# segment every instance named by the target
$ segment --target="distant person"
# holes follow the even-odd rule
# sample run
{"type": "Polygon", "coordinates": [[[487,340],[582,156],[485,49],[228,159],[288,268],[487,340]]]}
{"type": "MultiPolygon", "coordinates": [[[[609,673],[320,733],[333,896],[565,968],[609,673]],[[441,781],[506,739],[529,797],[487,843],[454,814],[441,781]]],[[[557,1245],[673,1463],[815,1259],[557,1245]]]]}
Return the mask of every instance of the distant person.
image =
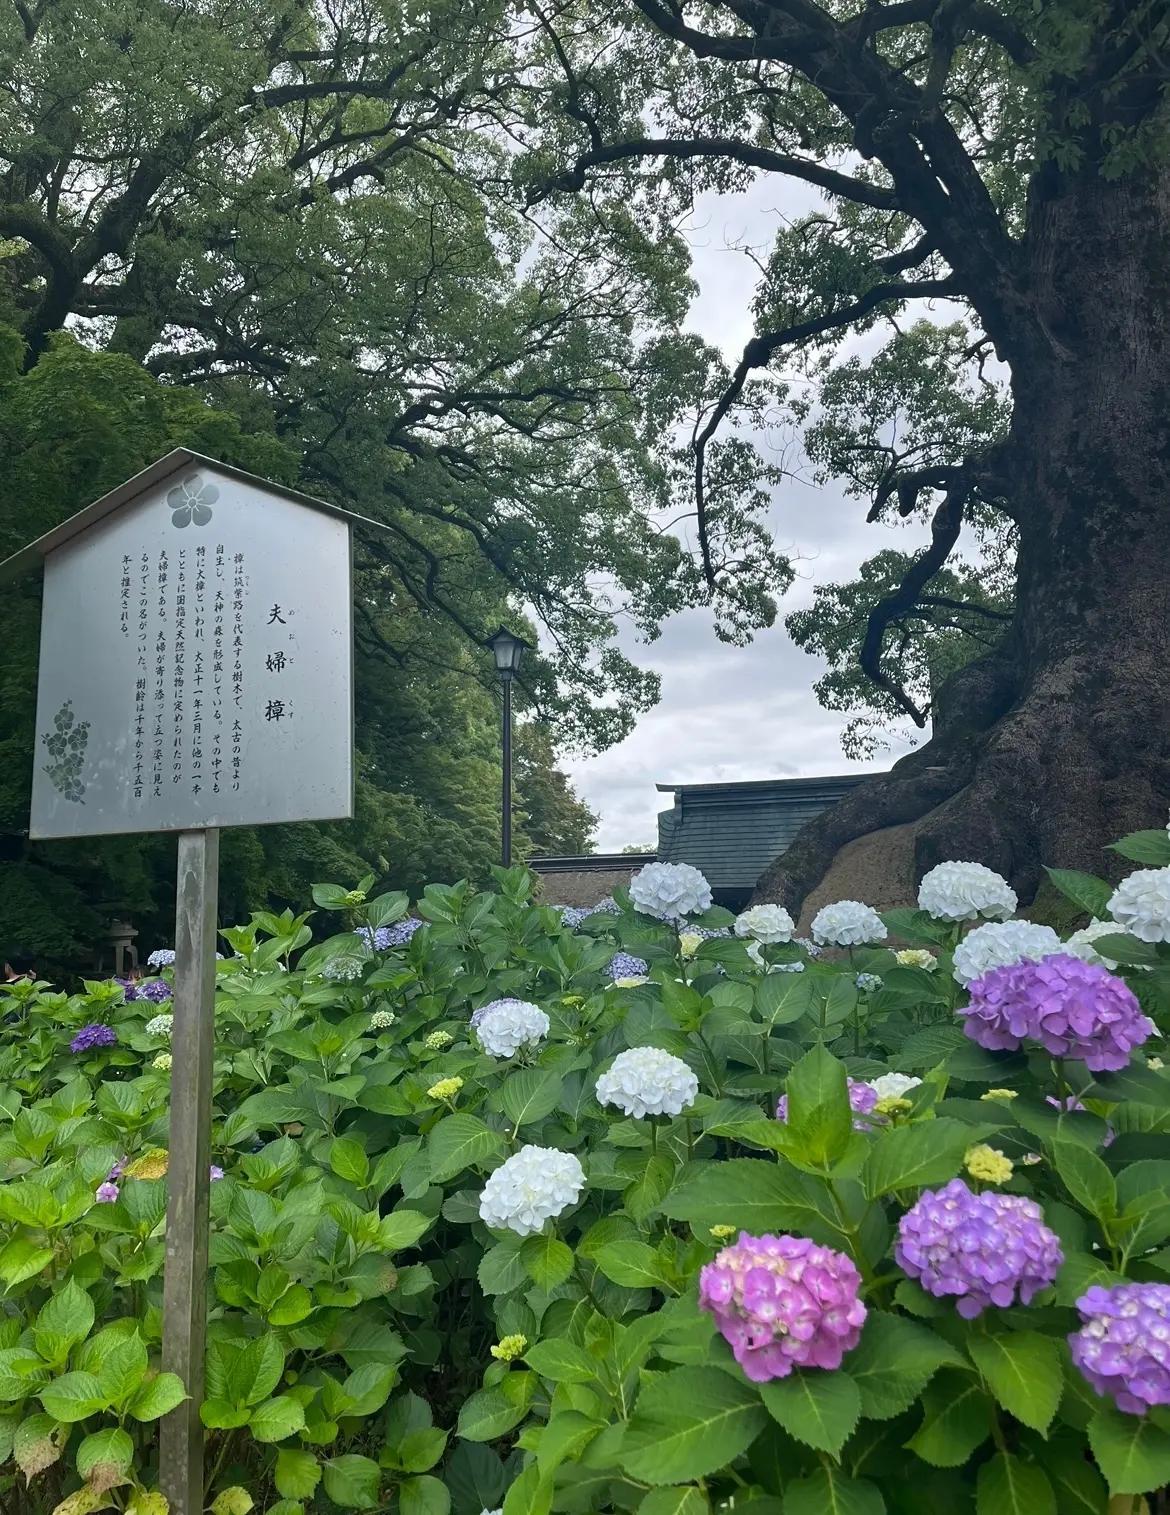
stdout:
{"type": "Polygon", "coordinates": [[[6,957],[4,964],[4,982],[11,984],[24,980],[35,978],[35,961],[31,955],[20,953],[12,953],[6,957]]]}

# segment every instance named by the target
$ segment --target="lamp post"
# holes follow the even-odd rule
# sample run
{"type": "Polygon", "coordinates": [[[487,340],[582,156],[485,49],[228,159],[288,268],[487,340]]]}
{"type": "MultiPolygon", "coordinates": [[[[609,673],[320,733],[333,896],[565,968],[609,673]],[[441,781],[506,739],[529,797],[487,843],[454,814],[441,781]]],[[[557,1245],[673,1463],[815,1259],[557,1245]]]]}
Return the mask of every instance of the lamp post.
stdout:
{"type": "Polygon", "coordinates": [[[486,643],[491,647],[503,688],[501,860],[504,867],[511,866],[512,772],[512,724],[511,685],[519,667],[523,651],[528,644],[501,625],[486,643]]]}

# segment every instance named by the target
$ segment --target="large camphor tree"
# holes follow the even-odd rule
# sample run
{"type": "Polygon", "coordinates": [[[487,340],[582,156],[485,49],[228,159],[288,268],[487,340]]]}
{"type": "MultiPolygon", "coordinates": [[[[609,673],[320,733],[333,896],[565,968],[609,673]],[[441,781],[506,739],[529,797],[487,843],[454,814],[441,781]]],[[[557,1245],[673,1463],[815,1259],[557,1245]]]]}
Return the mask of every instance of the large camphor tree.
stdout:
{"type": "Polygon", "coordinates": [[[926,515],[931,545],[920,554],[879,553],[858,584],[829,591],[791,624],[800,641],[830,655],[826,700],[857,709],[863,674],[872,714],[903,714],[933,733],[922,746],[808,827],[762,881],[761,895],[799,905],[843,845],[882,828],[911,825],[917,873],[944,858],[978,859],[1006,873],[1027,899],[1042,881],[1042,864],[1103,870],[1112,838],[1165,821],[1170,784],[1170,166],[1167,154],[1170,6],[1159,0],[683,0],[573,0],[541,10],[531,33],[532,65],[559,99],[559,124],[542,132],[533,194],[586,194],[598,205],[621,199],[649,223],[703,188],[733,189],[762,173],[817,188],[823,206],[784,228],[760,263],[755,336],[694,434],[696,485],[704,509],[705,452],[761,382],[794,410],[817,468],[871,495],[871,517],[926,515]],[[893,337],[875,357],[849,341],[886,320],[893,337]],[[965,526],[982,541],[982,563],[956,560],[965,526]]]}

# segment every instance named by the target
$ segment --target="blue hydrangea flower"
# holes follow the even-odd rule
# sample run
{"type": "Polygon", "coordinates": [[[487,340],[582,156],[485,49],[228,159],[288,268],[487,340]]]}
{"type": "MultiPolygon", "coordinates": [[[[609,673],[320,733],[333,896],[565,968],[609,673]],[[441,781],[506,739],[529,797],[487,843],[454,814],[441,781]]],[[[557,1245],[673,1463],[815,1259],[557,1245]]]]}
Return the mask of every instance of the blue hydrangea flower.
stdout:
{"type": "Polygon", "coordinates": [[[613,980],[645,976],[648,972],[648,963],[644,960],[623,951],[618,951],[611,960],[606,971],[613,980]]]}

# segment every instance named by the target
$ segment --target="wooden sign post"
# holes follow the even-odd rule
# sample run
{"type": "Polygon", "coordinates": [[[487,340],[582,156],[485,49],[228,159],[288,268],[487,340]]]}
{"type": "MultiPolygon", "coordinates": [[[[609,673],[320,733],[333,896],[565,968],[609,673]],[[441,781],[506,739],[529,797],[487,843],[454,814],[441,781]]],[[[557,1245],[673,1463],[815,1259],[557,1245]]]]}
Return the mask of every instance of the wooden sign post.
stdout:
{"type": "Polygon", "coordinates": [[[45,560],[31,837],[48,838],[168,831],[178,834],[171,1094],[163,1310],[162,1367],[181,1376],[189,1398],[161,1422],[160,1482],[173,1515],[201,1515],[204,1505],[202,1405],[207,1291],[219,839],[223,827],[351,818],[353,811],[352,621],[351,524],[356,516],[181,449],[167,456],[0,565],[0,584],[45,560]]]}

